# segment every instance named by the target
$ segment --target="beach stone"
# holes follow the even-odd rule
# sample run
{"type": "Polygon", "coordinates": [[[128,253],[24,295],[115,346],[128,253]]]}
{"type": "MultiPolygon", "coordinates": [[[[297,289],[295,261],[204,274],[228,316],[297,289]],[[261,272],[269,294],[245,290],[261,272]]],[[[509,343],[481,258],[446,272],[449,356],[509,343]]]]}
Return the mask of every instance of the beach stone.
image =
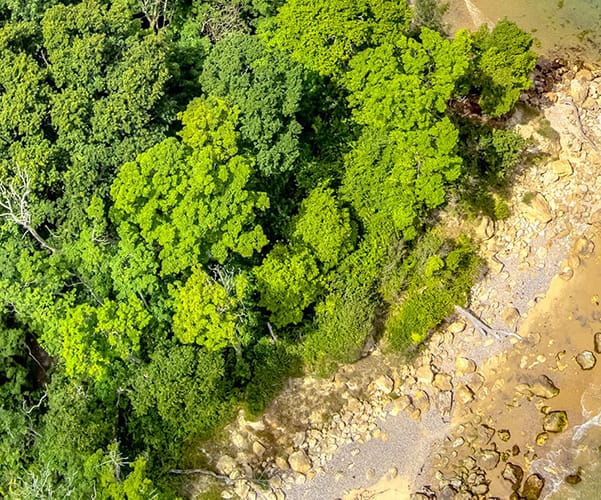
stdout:
{"type": "Polygon", "coordinates": [[[417,381],[427,385],[431,384],[433,380],[433,373],[429,363],[427,363],[416,369],[415,374],[417,381]]]}
{"type": "Polygon", "coordinates": [[[541,494],[544,487],[545,483],[544,479],[538,474],[532,474],[525,480],[522,492],[522,497],[526,500],[538,500],[541,494]]]}
{"type": "Polygon", "coordinates": [[[576,105],[581,105],[586,99],[588,95],[588,86],[585,81],[578,79],[573,79],[570,84],[570,95],[576,105]]]}
{"type": "Polygon", "coordinates": [[[482,454],[479,459],[478,463],[481,468],[487,471],[494,469],[498,464],[500,460],[500,453],[494,450],[482,450],[482,454]]]}
{"type": "Polygon", "coordinates": [[[543,419],[543,429],[548,432],[559,433],[565,430],[568,426],[568,420],[567,413],[562,410],[560,411],[553,411],[546,414],[543,419]]]}
{"type": "Polygon", "coordinates": [[[574,485],[579,484],[582,480],[582,479],[579,473],[575,473],[577,474],[571,474],[567,476],[566,476],[565,480],[567,484],[574,485]]]}
{"type": "Polygon", "coordinates": [[[479,425],[477,429],[478,441],[483,444],[488,444],[493,437],[495,433],[494,429],[486,425],[479,425]]]}
{"type": "Polygon", "coordinates": [[[455,334],[456,334],[460,333],[464,331],[466,327],[466,323],[462,320],[458,320],[450,324],[448,328],[447,329],[450,333],[455,334]]]}
{"type": "Polygon", "coordinates": [[[434,377],[433,386],[438,389],[442,391],[451,391],[453,388],[451,380],[452,380],[450,375],[441,373],[437,373],[434,377]]]}
{"type": "Polygon", "coordinates": [[[583,351],[576,356],[576,360],[582,370],[591,370],[596,364],[596,358],[594,354],[590,351],[583,351]]]}
{"type": "Polygon", "coordinates": [[[394,381],[389,376],[383,375],[375,380],[374,384],[377,389],[385,394],[389,394],[393,391],[394,387],[394,381]]]}
{"type": "Polygon", "coordinates": [[[474,393],[469,387],[465,385],[460,385],[457,389],[455,393],[455,398],[460,402],[465,405],[470,403],[474,398],[474,393]]]}
{"type": "Polygon", "coordinates": [[[237,463],[233,457],[226,455],[222,455],[219,459],[216,465],[216,469],[220,472],[218,473],[228,476],[237,468],[237,463]]]}
{"type": "Polygon", "coordinates": [[[523,214],[530,220],[534,222],[535,221],[545,224],[549,222],[553,219],[553,213],[545,197],[540,192],[534,192],[530,198],[529,203],[523,203],[522,208],[523,214]]]}
{"type": "Polygon", "coordinates": [[[593,241],[583,236],[578,239],[574,245],[574,249],[575,253],[582,256],[586,256],[590,255],[594,252],[595,246],[593,241]]]}
{"type": "Polygon", "coordinates": [[[421,390],[419,390],[414,394],[413,398],[413,406],[417,409],[423,414],[428,412],[430,408],[430,401],[429,397],[427,393],[421,390]]]}
{"type": "Polygon", "coordinates": [[[540,375],[530,386],[530,391],[536,396],[547,399],[553,398],[559,394],[560,390],[555,386],[553,382],[549,377],[545,375],[540,375]]]}
{"type": "Polygon", "coordinates": [[[522,468],[519,466],[508,462],[503,470],[502,477],[506,480],[510,482],[514,491],[518,490],[521,484],[524,474],[522,468]]]}
{"type": "MultiPolygon", "coordinates": [[[[472,360],[468,358],[462,357],[458,357],[455,364],[458,376],[462,376],[466,374],[472,373],[476,371],[476,363],[472,360]]],[[[601,337],[601,332],[600,335],[601,337]]]]}
{"type": "Polygon", "coordinates": [[[546,432],[542,432],[538,434],[536,438],[536,444],[539,446],[544,446],[546,443],[549,437],[548,433],[546,432]]]}
{"type": "Polygon", "coordinates": [[[594,349],[596,353],[601,353],[601,332],[596,332],[594,335],[594,349]]]}
{"type": "Polygon", "coordinates": [[[515,330],[518,322],[521,316],[518,310],[514,307],[507,307],[503,312],[501,317],[504,323],[511,329],[515,330]]]}
{"type": "Polygon", "coordinates": [[[299,450],[294,452],[289,456],[288,461],[290,468],[296,472],[303,474],[307,473],[311,468],[311,461],[303,450],[299,450]]]}
{"type": "Polygon", "coordinates": [[[406,395],[402,395],[392,401],[392,408],[390,411],[391,415],[395,416],[402,412],[411,406],[411,400],[409,396],[406,395]]]}
{"type": "Polygon", "coordinates": [[[476,234],[479,238],[483,240],[487,240],[493,237],[495,233],[495,224],[493,220],[488,216],[483,216],[476,230],[476,234]]]}
{"type": "Polygon", "coordinates": [[[482,387],[484,383],[485,379],[480,373],[475,372],[469,374],[465,376],[464,380],[465,382],[473,392],[479,391],[482,387]]]}
{"type": "Polygon", "coordinates": [[[577,72],[574,78],[577,80],[584,82],[591,82],[594,78],[593,74],[592,73],[589,69],[585,68],[583,68],[577,72]]]}
{"type": "Polygon", "coordinates": [[[506,442],[510,441],[511,435],[510,431],[506,429],[502,429],[497,431],[497,435],[501,441],[506,442]]]}
{"type": "Polygon", "coordinates": [[[569,160],[557,160],[548,164],[548,167],[553,173],[559,177],[570,176],[573,172],[573,168],[569,160]]]}
{"type": "Polygon", "coordinates": [[[476,495],[481,496],[486,495],[487,492],[488,494],[489,489],[488,485],[485,483],[481,483],[471,488],[472,493],[476,495]]]}

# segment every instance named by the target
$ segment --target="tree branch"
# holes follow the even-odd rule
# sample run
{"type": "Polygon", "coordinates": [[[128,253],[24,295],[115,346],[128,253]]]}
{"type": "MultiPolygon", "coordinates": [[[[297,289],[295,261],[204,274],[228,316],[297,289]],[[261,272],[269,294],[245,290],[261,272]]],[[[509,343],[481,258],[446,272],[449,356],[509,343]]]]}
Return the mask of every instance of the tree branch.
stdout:
{"type": "Polygon", "coordinates": [[[515,333],[507,331],[494,329],[489,326],[479,318],[473,314],[469,311],[457,305],[455,307],[456,311],[462,315],[471,322],[474,327],[484,335],[488,334],[500,340],[500,335],[511,336],[521,340],[524,340],[521,336],[515,333]]]}

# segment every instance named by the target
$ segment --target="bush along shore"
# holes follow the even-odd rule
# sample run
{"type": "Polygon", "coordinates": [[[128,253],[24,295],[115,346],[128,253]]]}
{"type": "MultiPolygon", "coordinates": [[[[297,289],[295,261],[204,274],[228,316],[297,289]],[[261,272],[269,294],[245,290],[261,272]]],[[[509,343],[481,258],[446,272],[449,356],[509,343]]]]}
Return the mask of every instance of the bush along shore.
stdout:
{"type": "Polygon", "coordinates": [[[471,233],[485,270],[472,289],[468,303],[469,311],[491,328],[485,332],[468,316],[458,313],[434,332],[411,360],[377,348],[369,356],[352,365],[343,366],[329,379],[306,377],[292,380],[259,420],[247,421],[243,413],[228,428],[219,446],[207,451],[213,468],[222,476],[223,497],[264,498],[301,498],[374,494],[386,487],[368,488],[381,478],[390,482],[402,475],[411,487],[400,496],[412,493],[420,498],[466,498],[518,494],[525,498],[537,498],[557,481],[530,464],[554,449],[554,434],[566,430],[564,416],[578,422],[580,408],[555,406],[553,401],[570,382],[556,374],[558,364],[571,362],[581,385],[568,386],[566,392],[581,390],[596,355],[593,332],[587,335],[589,346],[568,356],[561,346],[568,339],[563,332],[553,335],[537,322],[537,303],[543,299],[553,278],[567,285],[595,251],[595,233],[601,229],[600,151],[601,72],[592,66],[540,61],[533,89],[507,119],[507,126],[528,141],[528,150],[505,193],[509,216],[502,220],[481,213],[469,222],[456,216],[456,207],[447,208],[440,216],[449,231],[471,233]],[[513,407],[530,410],[527,423],[518,418],[512,424],[494,416],[513,407]],[[551,340],[557,343],[552,354],[542,348],[551,340]],[[529,439],[518,437],[527,430],[529,439]]]}

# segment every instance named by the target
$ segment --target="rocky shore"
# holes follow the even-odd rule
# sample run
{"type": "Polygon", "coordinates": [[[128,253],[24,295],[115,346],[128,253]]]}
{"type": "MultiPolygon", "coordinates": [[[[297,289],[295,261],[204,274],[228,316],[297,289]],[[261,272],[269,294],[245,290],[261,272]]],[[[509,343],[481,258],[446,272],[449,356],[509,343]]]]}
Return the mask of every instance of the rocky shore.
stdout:
{"type": "MultiPolygon", "coordinates": [[[[513,215],[499,223],[483,217],[473,230],[482,241],[481,254],[489,269],[472,291],[469,310],[498,332],[498,336],[486,335],[460,314],[432,335],[424,351],[408,366],[401,358],[376,352],[352,366],[344,366],[329,380],[306,378],[293,380],[258,422],[247,422],[242,414],[228,429],[222,445],[206,452],[225,487],[222,498],[368,498],[385,498],[394,483],[398,489],[388,498],[482,498],[501,493],[518,498],[538,498],[545,489],[545,474],[529,472],[529,466],[542,453],[531,442],[542,448],[549,436],[565,428],[564,409],[550,404],[561,387],[556,374],[527,370],[531,366],[544,366],[550,355],[539,346],[548,346],[544,331],[530,324],[554,277],[568,283],[596,250],[591,235],[601,227],[601,72],[591,67],[555,68],[554,79],[539,75],[536,88],[510,120],[511,126],[532,143],[531,152],[541,159],[518,174],[510,200],[513,215]],[[506,420],[493,413],[524,406],[526,400],[541,415],[534,426],[540,431],[517,439],[509,428],[499,426],[506,420]],[[513,379],[505,381],[502,367],[514,363],[513,379]],[[523,341],[506,333],[519,331],[523,341]],[[535,113],[529,106],[536,105],[543,113],[535,113]]],[[[577,361],[583,373],[594,366],[601,343],[601,334],[598,345],[591,343],[577,361]]],[[[204,478],[195,483],[200,490],[205,486],[204,478]]]]}

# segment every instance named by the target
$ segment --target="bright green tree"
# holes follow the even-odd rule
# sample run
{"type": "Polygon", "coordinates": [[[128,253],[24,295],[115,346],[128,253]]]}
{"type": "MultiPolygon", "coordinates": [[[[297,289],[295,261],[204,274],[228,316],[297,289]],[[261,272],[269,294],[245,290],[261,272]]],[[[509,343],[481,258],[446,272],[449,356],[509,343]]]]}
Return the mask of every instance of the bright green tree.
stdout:
{"type": "Polygon", "coordinates": [[[211,98],[194,100],[181,116],[184,127],[180,134],[182,140],[170,138],[138,156],[137,161],[127,163],[122,167],[111,189],[114,202],[114,221],[119,224],[138,228],[143,241],[159,248],[158,256],[163,276],[173,275],[189,269],[196,264],[213,260],[223,263],[232,251],[246,258],[263,247],[267,241],[262,229],[255,221],[256,213],[266,209],[269,204],[267,194],[246,189],[253,169],[251,160],[238,152],[237,135],[234,130],[238,112],[223,101],[211,98]]]}

